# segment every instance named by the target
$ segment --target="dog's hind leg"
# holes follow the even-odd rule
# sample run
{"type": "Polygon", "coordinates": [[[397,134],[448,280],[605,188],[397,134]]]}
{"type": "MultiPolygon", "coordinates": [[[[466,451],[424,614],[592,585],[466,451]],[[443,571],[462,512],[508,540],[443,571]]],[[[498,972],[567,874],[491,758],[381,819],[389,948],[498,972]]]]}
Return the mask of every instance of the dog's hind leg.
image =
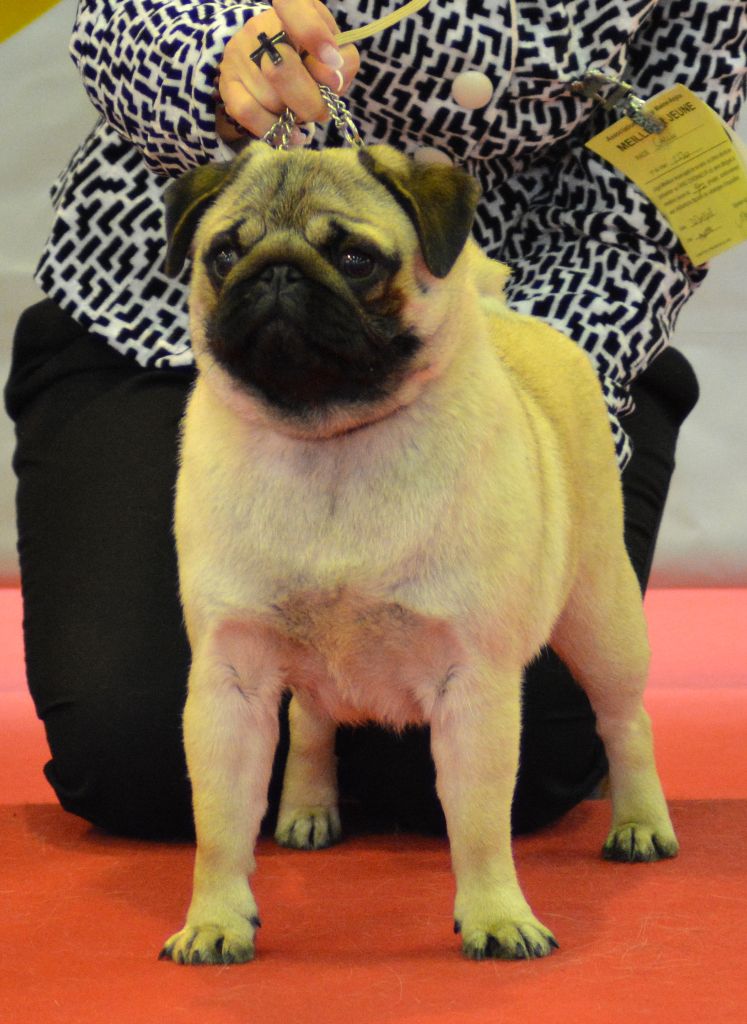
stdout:
{"type": "Polygon", "coordinates": [[[307,697],[294,694],[289,706],[290,743],[275,836],[280,845],[305,850],[325,848],[337,842],[342,835],[338,804],[336,766],[334,747],[336,724],[307,697]]]}
{"type": "Polygon", "coordinates": [[[529,959],[548,955],[557,944],[550,931],[537,920],[523,895],[517,879],[511,850],[510,811],[518,763],[520,720],[520,670],[500,671],[488,666],[463,666],[454,674],[447,688],[439,697],[430,717],[432,751],[436,767],[438,792],[446,818],[457,891],[455,903],[455,930],[461,933],[463,953],[471,958],[529,959]]]}
{"type": "Polygon", "coordinates": [[[550,643],[587,693],[597,718],[597,730],[604,743],[609,763],[613,825],[602,852],[607,859],[626,861],[652,861],[677,855],[678,845],[655,766],[651,725],[642,701],[649,665],[647,630],[638,583],[627,556],[618,560],[599,560],[595,569],[582,574],[554,630],[550,643]]]}

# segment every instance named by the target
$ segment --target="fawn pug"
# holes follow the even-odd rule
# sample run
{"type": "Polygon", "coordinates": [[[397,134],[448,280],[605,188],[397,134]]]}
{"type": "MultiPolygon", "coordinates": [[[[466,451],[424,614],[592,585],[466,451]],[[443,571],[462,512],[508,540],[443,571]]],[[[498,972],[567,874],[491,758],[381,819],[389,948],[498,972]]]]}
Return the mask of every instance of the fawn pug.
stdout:
{"type": "Polygon", "coordinates": [[[468,238],[479,191],[473,179],[453,167],[418,165],[391,149],[277,152],[255,142],[230,164],[197,168],[172,185],[167,195],[168,269],[176,272],[192,249],[191,326],[198,377],[185,414],[175,517],[181,592],[193,658],[183,725],[197,831],[194,893],[184,928],[167,941],[162,955],[181,963],[231,963],[252,959],[259,914],[249,883],[278,732],[278,699],[289,686],[291,742],[277,827],[279,842],[298,848],[322,847],[340,838],[334,752],[336,722],[430,723],[438,793],[445,813],[456,885],[455,924],[468,957],[530,958],[549,954],[557,942],[530,910],[517,881],[510,844],[510,809],[517,767],[522,669],[547,642],[560,654],[590,697],[609,759],[613,823],[603,851],[619,861],[674,857],[678,846],[654,765],[650,724],[641,702],[649,656],[640,591],[624,546],[621,489],[601,388],[585,353],[549,326],[509,312],[499,296],[505,268],[487,259],[468,238]]]}

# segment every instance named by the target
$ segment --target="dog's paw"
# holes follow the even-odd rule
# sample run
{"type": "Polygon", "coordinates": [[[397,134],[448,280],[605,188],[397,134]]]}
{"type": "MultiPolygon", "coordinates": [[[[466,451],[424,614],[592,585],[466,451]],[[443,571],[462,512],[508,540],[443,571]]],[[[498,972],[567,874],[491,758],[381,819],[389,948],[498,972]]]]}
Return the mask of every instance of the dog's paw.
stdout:
{"type": "Polygon", "coordinates": [[[298,809],[280,816],[275,833],[275,839],[280,845],[294,849],[307,850],[323,849],[337,843],[341,838],[342,833],[339,813],[336,807],[318,806],[298,809]]]}
{"type": "Polygon", "coordinates": [[[474,960],[497,959],[509,960],[538,958],[550,955],[559,945],[551,932],[536,920],[515,922],[516,921],[497,921],[486,930],[476,929],[466,933],[459,921],[455,922],[455,932],[462,934],[462,950],[465,956],[474,960]]]}
{"type": "Polygon", "coordinates": [[[222,965],[244,963],[254,959],[254,933],[260,922],[258,918],[254,917],[244,927],[227,928],[214,924],[206,924],[198,926],[188,925],[167,940],[158,959],[170,959],[179,964],[198,965],[218,964],[222,965]]]}
{"type": "Polygon", "coordinates": [[[638,862],[652,862],[675,857],[680,849],[674,832],[667,828],[656,828],[641,824],[629,823],[612,829],[602,849],[602,856],[608,860],[631,863],[638,862]]]}

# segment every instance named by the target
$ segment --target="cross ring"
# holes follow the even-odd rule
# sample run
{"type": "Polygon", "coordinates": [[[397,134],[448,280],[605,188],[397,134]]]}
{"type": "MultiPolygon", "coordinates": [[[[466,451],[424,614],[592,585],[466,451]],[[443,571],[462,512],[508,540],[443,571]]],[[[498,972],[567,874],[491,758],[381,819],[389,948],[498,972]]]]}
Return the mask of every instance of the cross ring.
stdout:
{"type": "Polygon", "coordinates": [[[283,30],[270,38],[265,32],[260,32],[257,37],[259,44],[255,50],[250,53],[250,58],[261,71],[261,62],[264,55],[268,54],[274,66],[283,63],[283,58],[277,48],[277,44],[284,43],[291,45],[287,35],[283,30]]]}

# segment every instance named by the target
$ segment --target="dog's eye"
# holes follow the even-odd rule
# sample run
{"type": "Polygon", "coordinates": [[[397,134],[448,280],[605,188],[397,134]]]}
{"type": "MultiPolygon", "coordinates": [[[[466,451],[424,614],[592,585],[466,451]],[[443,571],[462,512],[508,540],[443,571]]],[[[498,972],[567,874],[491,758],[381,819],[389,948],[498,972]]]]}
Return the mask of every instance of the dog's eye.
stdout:
{"type": "Polygon", "coordinates": [[[211,249],[208,255],[208,268],[214,280],[221,281],[227,277],[230,271],[237,262],[239,258],[239,253],[235,247],[228,241],[222,241],[211,249]]]}
{"type": "Polygon", "coordinates": [[[351,248],[342,251],[339,258],[339,270],[347,277],[360,280],[365,278],[371,275],[375,269],[376,263],[372,256],[362,250],[351,248]]]}

